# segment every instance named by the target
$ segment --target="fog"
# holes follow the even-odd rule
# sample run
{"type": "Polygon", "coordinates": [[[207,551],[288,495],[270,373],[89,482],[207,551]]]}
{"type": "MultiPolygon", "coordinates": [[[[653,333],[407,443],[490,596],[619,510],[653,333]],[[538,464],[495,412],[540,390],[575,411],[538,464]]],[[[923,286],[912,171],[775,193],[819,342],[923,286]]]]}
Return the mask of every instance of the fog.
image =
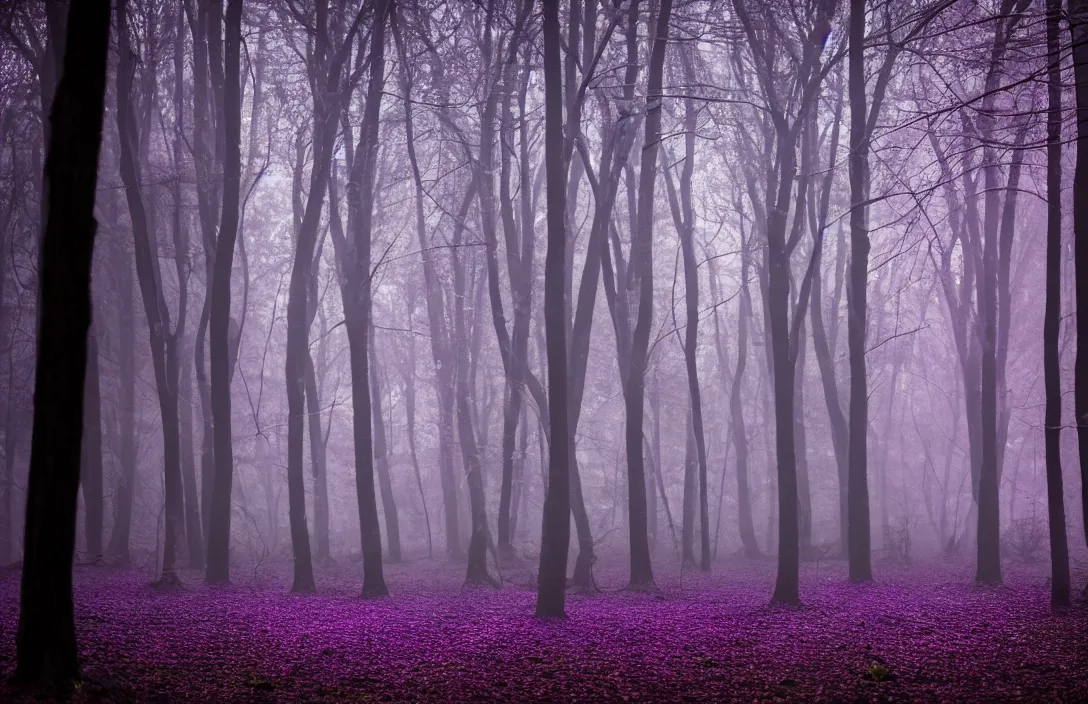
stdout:
{"type": "MultiPolygon", "coordinates": [[[[989,0],[20,0],[0,8],[0,583],[10,598],[0,662],[20,682],[99,682],[89,695],[135,701],[159,690],[171,701],[306,699],[294,685],[261,673],[218,678],[182,656],[180,670],[203,684],[165,684],[164,665],[126,676],[120,638],[140,631],[147,599],[194,599],[163,608],[225,619],[217,604],[242,598],[239,584],[273,600],[271,608],[341,623],[337,602],[289,602],[291,592],[362,601],[363,631],[408,628],[417,599],[455,599],[450,622],[480,607],[504,619],[569,616],[572,629],[658,598],[804,625],[837,599],[862,599],[845,613],[911,598],[920,614],[945,586],[962,589],[963,619],[1003,619],[987,610],[1036,615],[1016,626],[1032,653],[1085,633],[1082,605],[1057,617],[1084,586],[1088,529],[1088,356],[1077,354],[1088,327],[1088,6],[989,0]],[[97,654],[86,654],[87,613],[114,628],[97,654]],[[108,599],[126,599],[136,611],[111,610],[108,599]]],[[[513,674],[507,695],[492,689],[499,675],[480,670],[476,684],[446,678],[429,691],[406,679],[410,657],[322,694],[400,699],[877,698],[890,672],[898,695],[964,699],[971,683],[939,675],[929,691],[905,662],[859,654],[866,680],[769,674],[729,692],[676,669],[674,689],[615,654],[631,691],[603,689],[594,675],[513,674]]],[[[1077,698],[1077,676],[1006,675],[1023,697],[1077,698]]],[[[362,662],[402,641],[344,647],[362,662]]],[[[169,643],[193,638],[193,624],[161,627],[169,643]]],[[[665,608],[653,618],[686,624],[694,617],[665,608]]],[[[236,633],[244,653],[267,648],[236,633]]],[[[562,651],[565,635],[536,634],[562,651]]]]}

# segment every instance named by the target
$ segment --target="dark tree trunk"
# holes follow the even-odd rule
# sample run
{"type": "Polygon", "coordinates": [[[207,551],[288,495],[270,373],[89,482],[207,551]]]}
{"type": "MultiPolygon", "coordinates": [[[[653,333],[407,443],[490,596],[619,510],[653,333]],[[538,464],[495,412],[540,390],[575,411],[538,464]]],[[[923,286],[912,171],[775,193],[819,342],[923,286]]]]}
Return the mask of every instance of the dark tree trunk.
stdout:
{"type": "Polygon", "coordinates": [[[751,559],[761,555],[755,535],[749,481],[749,447],[742,394],[747,363],[749,327],[752,318],[750,290],[748,283],[748,276],[750,257],[747,243],[741,230],[740,255],[741,263],[740,280],[741,284],[737,336],[738,342],[737,359],[729,401],[737,469],[738,529],[745,557],[751,559]]]}
{"type": "Polygon", "coordinates": [[[193,395],[192,370],[188,347],[179,353],[179,424],[181,456],[180,460],[182,473],[185,513],[185,522],[190,569],[201,570],[205,569],[203,529],[200,510],[199,489],[196,473],[194,453],[193,395]]]}
{"type": "Polygon", "coordinates": [[[379,131],[380,104],[385,77],[385,36],[389,3],[379,0],[374,9],[369,62],[369,75],[359,142],[354,151],[347,196],[352,248],[349,252],[346,240],[334,235],[334,245],[344,273],[341,288],[349,346],[352,390],[356,486],[360,525],[364,575],[362,593],[365,598],[388,595],[383,573],[380,528],[375,490],[374,452],[372,430],[369,366],[368,360],[371,307],[371,256],[373,229],[374,189],[379,131]]]}
{"type": "MultiPolygon", "coordinates": [[[[661,464],[661,399],[658,369],[656,365],[654,369],[653,381],[648,394],[648,400],[653,417],[652,425],[650,451],[654,475],[661,464]]],[[[648,517],[648,534],[652,552],[657,549],[658,508],[658,494],[656,490],[654,477],[647,477],[648,517]]]]}
{"type": "MultiPolygon", "coordinates": [[[[799,497],[798,504],[800,549],[803,556],[811,553],[812,539],[812,503],[807,452],[807,438],[804,417],[804,393],[805,381],[804,377],[807,355],[805,333],[805,327],[803,323],[798,328],[795,387],[795,399],[796,411],[794,417],[794,429],[798,476],[798,487],[799,497]]],[[[801,312],[795,310],[795,316],[801,312]]]]}
{"type": "Polygon", "coordinates": [[[529,415],[523,405],[522,410],[522,417],[518,426],[519,436],[516,459],[512,481],[511,499],[510,532],[512,539],[518,535],[519,521],[521,515],[525,510],[524,504],[528,496],[526,476],[529,415]]]}
{"type": "Polygon", "coordinates": [[[694,567],[696,563],[694,552],[695,515],[697,496],[696,480],[697,464],[695,453],[694,433],[692,428],[691,411],[689,406],[685,427],[685,449],[683,483],[681,544],[682,552],[682,562],[685,566],[694,567]]]}
{"type": "MultiPolygon", "coordinates": [[[[847,451],[849,431],[845,415],[841,405],[831,345],[823,320],[822,301],[822,280],[819,269],[821,258],[817,262],[817,270],[813,278],[812,298],[810,302],[810,314],[812,322],[813,343],[829,418],[830,432],[838,482],[839,536],[840,548],[844,554],[848,554],[848,464],[847,451]]],[[[838,307],[832,307],[831,315],[834,320],[839,314],[838,307]]]]}
{"type": "Polygon", "coordinates": [[[370,392],[372,408],[372,419],[374,446],[374,457],[387,533],[388,549],[388,562],[398,563],[402,558],[399,523],[396,504],[392,486],[389,451],[385,425],[382,409],[381,367],[377,354],[375,342],[375,328],[371,315],[369,344],[370,350],[370,392]]]}
{"type": "Polygon", "coordinates": [[[851,252],[847,301],[848,307],[848,341],[850,368],[850,392],[848,450],[848,531],[849,578],[853,583],[872,580],[870,540],[870,525],[867,468],[868,394],[865,357],[867,302],[866,294],[870,245],[867,228],[867,210],[869,134],[866,128],[867,118],[864,52],[866,0],[851,0],[849,51],[850,145],[849,161],[851,202],[850,221],[851,252]]]}
{"type": "MultiPolygon", "coordinates": [[[[514,123],[511,104],[522,35],[532,7],[532,0],[525,0],[519,10],[515,36],[508,41],[509,53],[503,72],[500,132],[500,201],[513,312],[513,325],[509,340],[504,343],[505,323],[494,317],[496,300],[502,316],[501,300],[490,287],[492,270],[497,272],[496,239],[492,225],[488,253],[489,291],[491,295],[493,314],[508,383],[503,413],[502,468],[498,522],[498,553],[504,559],[514,559],[513,539],[516,507],[515,482],[518,425],[523,415],[525,378],[528,373],[528,342],[532,305],[533,261],[535,250],[535,231],[532,204],[532,184],[527,146],[526,124],[524,119],[530,69],[526,66],[519,84],[518,99],[521,113],[522,149],[520,169],[521,185],[520,201],[522,213],[520,234],[516,223],[511,181],[514,123]]],[[[481,129],[481,167],[493,168],[493,153],[485,131],[481,129]]],[[[493,209],[493,193],[486,198],[481,190],[481,205],[486,199],[493,209]]]]}
{"type": "Polygon", "coordinates": [[[172,337],[175,370],[171,372],[178,391],[179,421],[180,466],[182,477],[185,523],[190,568],[204,570],[204,548],[193,453],[192,381],[190,371],[190,359],[186,345],[188,311],[189,249],[190,242],[188,230],[183,220],[182,187],[181,177],[185,138],[184,130],[185,22],[183,7],[179,4],[174,45],[174,99],[175,119],[172,149],[174,170],[172,228],[173,228],[175,268],[178,280],[179,292],[178,322],[172,337]]]}
{"type": "Polygon", "coordinates": [[[294,592],[313,592],[315,588],[307,523],[303,472],[306,405],[309,399],[309,410],[312,469],[321,486],[316,488],[315,509],[319,535],[319,557],[328,558],[327,485],[316,378],[309,346],[309,332],[318,307],[316,278],[319,272],[320,255],[318,233],[326,190],[330,191],[330,228],[339,232],[341,227],[337,201],[331,195],[335,187],[330,185],[333,145],[337,131],[337,118],[341,110],[340,93],[340,75],[352,37],[346,39],[341,50],[330,56],[328,2],[315,3],[315,37],[309,58],[313,111],[313,159],[306,205],[301,209],[302,143],[298,145],[295,196],[296,215],[301,210],[289,289],[288,314],[288,336],[285,369],[288,386],[288,495],[294,565],[294,592]]]}
{"type": "Polygon", "coordinates": [[[185,0],[184,5],[193,41],[193,105],[194,123],[192,139],[198,209],[205,268],[205,289],[195,334],[194,367],[201,412],[200,499],[201,532],[205,553],[210,533],[211,502],[214,470],[213,421],[207,371],[207,339],[210,311],[216,231],[219,215],[221,183],[214,176],[219,167],[219,129],[223,126],[215,108],[216,100],[209,96],[211,64],[208,35],[212,30],[218,35],[220,20],[210,12],[210,4],[202,1],[195,10],[190,0],[185,0]]]}
{"type": "Polygon", "coordinates": [[[1056,608],[1069,607],[1071,587],[1060,451],[1061,417],[1062,407],[1059,344],[1061,301],[1061,260],[1062,256],[1061,199],[1062,175],[1061,150],[1062,106],[1060,23],[1062,11],[1060,0],[1047,0],[1048,93],[1047,150],[1047,205],[1046,296],[1043,339],[1044,347],[1045,405],[1045,446],[1051,573],[1051,607],[1056,608]]]}
{"type": "Polygon", "coordinates": [[[653,321],[653,220],[657,157],[661,132],[662,80],[673,0],[661,0],[649,60],[647,91],[647,110],[638,188],[637,231],[632,233],[631,265],[637,278],[639,294],[636,322],[631,338],[630,362],[624,384],[626,419],[625,435],[628,464],[630,551],[631,549],[630,584],[633,588],[646,588],[654,583],[647,533],[646,487],[643,448],[644,385],[650,334],[653,321]]]}
{"type": "Polygon", "coordinates": [[[45,190],[48,200],[42,245],[39,331],[31,455],[29,474],[18,631],[16,635],[16,679],[32,685],[68,685],[79,678],[72,598],[72,565],[79,484],[84,385],[87,363],[87,337],[91,322],[91,267],[96,227],[94,210],[109,48],[110,3],[90,0],[71,5],[68,24],[77,29],[67,34],[64,66],[50,114],[52,133],[45,170],[45,190]]]}
{"type": "Polygon", "coordinates": [[[93,324],[88,332],[87,347],[87,366],[84,397],[83,420],[83,451],[81,471],[81,481],[85,510],[84,529],[88,561],[95,561],[102,557],[103,551],[102,537],[103,527],[103,469],[99,351],[93,324]]]}
{"type": "Polygon", "coordinates": [[[231,277],[238,228],[240,197],[240,156],[241,106],[240,57],[242,0],[227,0],[224,30],[224,84],[222,109],[225,144],[221,223],[215,247],[209,319],[209,343],[211,408],[213,420],[214,475],[212,488],[206,581],[213,584],[229,582],[229,561],[233,459],[230,385],[232,373],[231,337],[230,333],[231,277]]]}
{"type": "MultiPolygon", "coordinates": [[[[1072,46],[1077,117],[1077,155],[1073,188],[1074,252],[1076,288],[1075,292],[1077,351],[1075,365],[1074,402],[1080,463],[1082,515],[1088,516],[1088,3],[1084,0],[1068,0],[1068,12],[1072,46]]],[[[1088,518],[1083,521],[1085,543],[1088,544],[1088,518]]]]}
{"type": "Polygon", "coordinates": [[[545,162],[547,185],[547,250],[545,262],[545,325],[548,371],[550,445],[548,463],[548,482],[544,502],[536,616],[561,617],[565,615],[566,568],[570,536],[571,432],[568,416],[568,396],[565,286],[565,273],[567,236],[565,227],[567,166],[561,157],[564,134],[560,64],[559,3],[543,2],[543,27],[545,100],[545,162]]]}
{"type": "MultiPolygon", "coordinates": [[[[177,343],[168,330],[170,322],[156,260],[155,235],[142,189],[138,147],[141,141],[135,117],[132,89],[135,76],[134,56],[130,42],[126,0],[121,0],[116,7],[118,38],[117,97],[117,124],[120,141],[120,169],[132,223],[137,277],[149,330],[151,353],[163,430],[163,443],[165,502],[165,524],[161,584],[169,586],[176,582],[175,567],[178,543],[184,534],[184,510],[182,490],[177,384],[177,343]]],[[[145,99],[151,101],[154,97],[146,94],[145,99]]]]}
{"type": "Polygon", "coordinates": [[[118,342],[117,347],[119,386],[119,411],[118,416],[120,480],[115,492],[113,525],[107,552],[120,566],[128,566],[130,559],[130,541],[133,503],[137,468],[136,446],[135,361],[135,312],[132,267],[127,252],[123,247],[118,247],[114,253],[113,262],[116,269],[115,274],[118,284],[118,342]]]}
{"type": "Polygon", "coordinates": [[[329,532],[329,519],[325,438],[321,420],[320,399],[314,363],[311,356],[306,362],[305,379],[305,390],[308,415],[309,437],[311,453],[311,467],[314,478],[314,518],[317,548],[316,557],[318,561],[327,561],[330,557],[329,532]]]}

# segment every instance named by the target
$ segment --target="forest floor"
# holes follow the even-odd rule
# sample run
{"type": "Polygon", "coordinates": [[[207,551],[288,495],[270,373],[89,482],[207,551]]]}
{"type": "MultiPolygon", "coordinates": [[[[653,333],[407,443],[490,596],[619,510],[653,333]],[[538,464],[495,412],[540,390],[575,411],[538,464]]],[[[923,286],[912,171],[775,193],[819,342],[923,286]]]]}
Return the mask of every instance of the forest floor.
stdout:
{"type": "MultiPolygon", "coordinates": [[[[572,702],[773,701],[1088,701],[1088,604],[1051,614],[1045,566],[1005,565],[1005,586],[976,588],[969,565],[939,561],[902,567],[875,564],[877,582],[858,586],[846,583],[845,562],[808,563],[802,567],[802,608],[768,607],[774,576],[774,562],[719,562],[711,576],[660,566],[654,593],[624,592],[625,560],[601,561],[596,571],[602,594],[569,597],[567,620],[535,620],[531,566],[507,572],[504,590],[458,588],[464,568],[454,563],[425,560],[385,566],[391,598],[361,600],[361,565],[346,560],[317,570],[318,595],[291,595],[289,564],[235,573],[235,585],[206,588],[197,573],[182,572],[184,591],[154,591],[147,573],[76,566],[75,615],[85,682],[77,686],[73,701],[162,702],[371,702],[568,701],[572,702]]],[[[19,572],[0,570],[0,675],[12,673],[18,609],[19,572]]],[[[0,702],[33,701],[29,695],[0,686],[0,702]]],[[[1080,564],[1074,571],[1078,593],[1088,575],[1080,564]]]]}

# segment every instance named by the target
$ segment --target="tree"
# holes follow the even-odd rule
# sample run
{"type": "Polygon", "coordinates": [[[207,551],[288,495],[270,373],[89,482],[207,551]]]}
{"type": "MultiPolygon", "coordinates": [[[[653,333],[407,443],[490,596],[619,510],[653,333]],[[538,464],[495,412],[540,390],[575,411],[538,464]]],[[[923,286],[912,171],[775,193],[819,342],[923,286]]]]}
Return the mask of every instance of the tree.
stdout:
{"type": "MultiPolygon", "coordinates": [[[[708,502],[707,460],[701,392],[698,377],[697,356],[699,309],[699,280],[694,245],[694,215],[692,203],[692,177],[694,172],[695,146],[697,123],[694,101],[691,97],[684,97],[684,161],[679,180],[679,193],[674,189],[670,172],[666,170],[667,183],[669,187],[669,199],[683,255],[685,290],[685,335],[683,343],[692,421],[692,435],[697,463],[699,490],[698,488],[701,532],[700,570],[710,571],[709,507],[708,502]]],[[[685,82],[691,85],[695,83],[695,72],[692,57],[685,53],[680,55],[685,82]]],[[[687,502],[685,502],[685,539],[687,523],[687,502]]]]}
{"type": "MultiPolygon", "coordinates": [[[[811,259],[800,288],[792,322],[790,318],[790,260],[802,233],[798,227],[787,233],[788,218],[797,172],[797,145],[801,132],[810,116],[826,68],[820,58],[830,32],[830,18],[836,3],[821,3],[795,19],[797,39],[791,39],[768,15],[773,11],[764,3],[759,3],[754,17],[746,0],[734,0],[733,4],[750,45],[757,76],[773,124],[768,147],[774,144],[775,161],[768,160],[765,198],[761,198],[753,177],[746,176],[749,198],[758,209],[760,228],[766,241],[767,286],[764,295],[773,384],[778,493],[778,569],[772,603],[798,603],[800,562],[797,464],[795,438],[795,379],[798,335],[807,309],[816,256],[811,259]],[[773,50],[779,40],[794,41],[794,50],[788,53],[788,82],[788,101],[779,82],[781,73],[779,53],[773,50]]],[[[798,185],[798,202],[803,202],[805,187],[798,185]]],[[[814,254],[818,253],[820,242],[816,242],[814,254]]]]}
{"type": "Polygon", "coordinates": [[[62,72],[50,113],[52,132],[44,174],[48,203],[42,245],[41,304],[34,411],[16,653],[16,679],[32,685],[66,685],[80,677],[73,614],[71,565],[74,551],[77,496],[79,484],[84,385],[87,365],[87,338],[91,323],[90,275],[96,228],[94,210],[106,83],[111,9],[108,0],[90,0],[71,4],[62,72]]]}
{"type": "MultiPolygon", "coordinates": [[[[349,348],[352,383],[353,430],[357,500],[359,512],[364,575],[363,597],[379,597],[388,593],[383,574],[381,551],[381,533],[377,511],[369,370],[369,344],[372,291],[372,247],[375,180],[381,100],[385,79],[385,35],[390,6],[385,0],[379,0],[373,7],[369,55],[369,74],[358,143],[346,149],[351,156],[347,193],[349,229],[347,233],[337,230],[338,217],[333,219],[331,231],[340,269],[341,290],[349,348]]],[[[331,210],[337,208],[330,191],[331,210]]]]}
{"type": "Polygon", "coordinates": [[[547,186],[547,250],[545,262],[545,324],[547,345],[550,441],[548,461],[548,486],[544,503],[536,616],[564,617],[567,555],[570,535],[570,446],[567,404],[567,360],[565,286],[566,243],[567,237],[565,227],[567,174],[561,151],[564,138],[562,106],[562,83],[560,67],[559,3],[544,1],[542,8],[545,96],[545,162],[547,186]]]}
{"type": "Polygon", "coordinates": [[[240,59],[242,0],[227,0],[224,28],[224,84],[222,110],[225,140],[221,222],[215,245],[209,324],[210,341],[211,405],[213,419],[214,475],[209,526],[206,582],[211,583],[226,583],[229,579],[229,560],[233,458],[230,387],[232,372],[232,360],[230,338],[231,277],[240,210],[240,174],[241,104],[240,59]]]}
{"type": "Polygon", "coordinates": [[[390,456],[385,423],[382,406],[382,370],[375,341],[376,329],[371,315],[369,339],[370,353],[370,388],[375,466],[385,521],[388,545],[388,561],[392,563],[400,562],[402,555],[399,521],[390,472],[390,456]]]}
{"type": "Polygon", "coordinates": [[[653,306],[653,219],[657,156],[661,132],[661,119],[663,71],[673,0],[662,0],[656,20],[648,71],[646,118],[638,187],[637,229],[633,232],[630,261],[631,273],[638,284],[638,308],[635,326],[631,336],[631,357],[624,384],[624,395],[626,410],[625,444],[628,462],[628,492],[631,553],[630,584],[636,588],[646,588],[654,582],[647,533],[646,490],[643,448],[643,428],[645,379],[653,306]]]}
{"type": "MultiPolygon", "coordinates": [[[[132,226],[137,277],[144,309],[148,322],[152,359],[163,432],[165,522],[161,586],[172,587],[178,583],[175,568],[178,541],[184,534],[184,512],[181,470],[178,401],[178,333],[182,328],[169,331],[170,319],[158,266],[155,235],[141,181],[140,158],[137,154],[141,140],[135,112],[132,92],[136,71],[130,35],[127,0],[119,0],[116,9],[118,38],[117,97],[117,124],[120,143],[120,169],[132,226]]],[[[153,75],[145,76],[146,85],[153,87],[155,82],[153,75]]],[[[150,94],[145,96],[149,104],[153,99],[150,94]]]]}
{"type": "Polygon", "coordinates": [[[185,522],[190,568],[204,570],[204,545],[193,453],[193,422],[190,356],[186,348],[186,323],[188,319],[188,283],[191,271],[189,259],[190,236],[183,216],[182,163],[184,157],[185,69],[185,24],[184,7],[179,4],[175,29],[173,62],[174,76],[174,92],[173,101],[175,118],[172,145],[172,159],[174,171],[172,221],[175,269],[178,281],[178,319],[175,332],[176,344],[175,359],[179,369],[178,384],[180,459],[184,496],[185,522]]]}
{"type": "Polygon", "coordinates": [[[850,396],[848,464],[848,534],[849,576],[854,583],[872,580],[867,469],[868,403],[865,354],[867,299],[866,294],[870,245],[867,228],[865,202],[867,198],[868,145],[864,48],[865,38],[866,0],[851,0],[849,26],[850,168],[850,192],[851,196],[850,229],[851,254],[849,267],[848,304],[848,342],[850,365],[850,396]]]}
{"type": "MultiPolygon", "coordinates": [[[[285,367],[288,403],[288,491],[294,566],[293,592],[311,592],[315,590],[306,515],[303,468],[306,395],[310,396],[312,410],[318,404],[315,374],[309,348],[309,330],[317,310],[316,279],[320,255],[317,245],[319,227],[326,189],[329,184],[332,154],[338,122],[349,89],[342,85],[342,71],[352,46],[362,15],[361,10],[337,51],[330,48],[330,23],[328,3],[323,1],[314,5],[312,38],[307,47],[307,69],[313,106],[313,162],[307,199],[298,228],[288,299],[288,336],[285,367]],[[312,381],[312,391],[308,395],[305,388],[312,381]]],[[[315,473],[325,472],[321,443],[320,416],[310,412],[310,433],[315,473]]],[[[297,200],[302,198],[301,187],[295,193],[297,200]]],[[[296,175],[301,181],[301,170],[296,175]]]]}
{"type": "MultiPolygon", "coordinates": [[[[1084,0],[1068,0],[1068,19],[1071,35],[1075,88],[1077,155],[1073,188],[1074,253],[1076,289],[1075,293],[1077,350],[1075,369],[1074,405],[1080,462],[1082,515],[1088,515],[1088,274],[1088,209],[1088,3],[1084,0]]],[[[1084,539],[1088,545],[1088,520],[1084,520],[1084,539]]]]}
{"type": "Polygon", "coordinates": [[[1062,175],[1061,152],[1061,115],[1062,109],[1060,28],[1061,0],[1048,0],[1046,29],[1048,57],[1047,166],[1047,214],[1046,293],[1044,332],[1045,417],[1044,424],[1049,533],[1051,557],[1051,608],[1060,608],[1070,605],[1070,580],[1060,442],[1062,405],[1060,379],[1059,338],[1061,298],[1061,189],[1062,175]]]}

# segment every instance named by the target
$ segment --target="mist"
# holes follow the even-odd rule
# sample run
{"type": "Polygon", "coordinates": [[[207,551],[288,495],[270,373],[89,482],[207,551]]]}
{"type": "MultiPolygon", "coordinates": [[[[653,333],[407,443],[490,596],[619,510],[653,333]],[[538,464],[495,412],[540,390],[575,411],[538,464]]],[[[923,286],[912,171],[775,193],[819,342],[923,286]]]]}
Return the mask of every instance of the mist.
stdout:
{"type": "Polygon", "coordinates": [[[400,0],[17,0],[0,7],[0,517],[0,692],[11,701],[387,701],[1078,700],[1086,697],[1088,562],[1088,354],[1088,159],[1088,2],[1009,0],[730,0],[400,0]]]}

